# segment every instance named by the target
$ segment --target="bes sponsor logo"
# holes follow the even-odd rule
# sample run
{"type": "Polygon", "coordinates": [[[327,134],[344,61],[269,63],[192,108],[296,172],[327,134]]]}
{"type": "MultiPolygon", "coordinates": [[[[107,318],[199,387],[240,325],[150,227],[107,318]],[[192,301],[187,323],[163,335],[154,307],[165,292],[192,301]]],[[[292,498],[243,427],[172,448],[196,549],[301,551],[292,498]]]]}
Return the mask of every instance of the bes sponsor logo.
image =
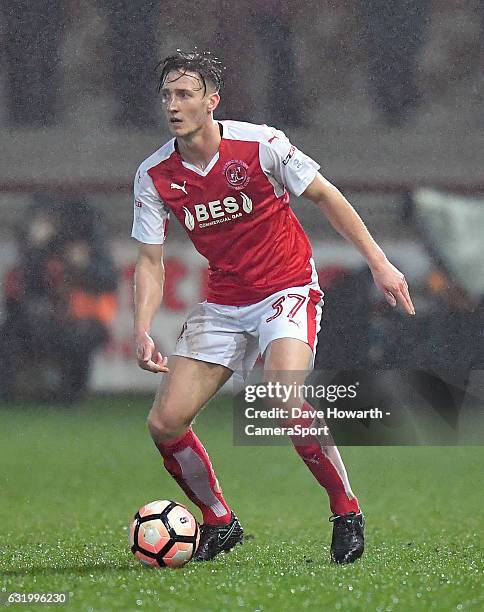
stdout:
{"type": "Polygon", "coordinates": [[[225,164],[223,171],[228,185],[234,189],[241,190],[247,185],[250,179],[248,172],[248,165],[244,161],[238,160],[231,160],[225,164]]]}
{"type": "Polygon", "coordinates": [[[199,228],[204,228],[234,220],[252,212],[253,208],[252,200],[244,193],[240,191],[240,202],[234,196],[229,196],[221,200],[210,201],[206,204],[195,204],[193,212],[185,206],[183,208],[185,215],[184,221],[186,228],[191,232],[197,223],[199,228]]]}

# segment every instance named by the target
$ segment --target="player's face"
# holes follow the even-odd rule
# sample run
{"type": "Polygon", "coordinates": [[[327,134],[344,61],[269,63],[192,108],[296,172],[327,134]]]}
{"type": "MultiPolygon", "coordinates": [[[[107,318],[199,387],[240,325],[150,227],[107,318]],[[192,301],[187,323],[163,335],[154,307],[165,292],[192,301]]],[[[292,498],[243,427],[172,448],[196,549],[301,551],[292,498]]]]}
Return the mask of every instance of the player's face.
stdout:
{"type": "Polygon", "coordinates": [[[174,136],[187,137],[197,132],[211,117],[211,113],[218,102],[218,94],[205,89],[200,76],[191,72],[181,73],[177,71],[172,71],[167,76],[160,93],[164,112],[171,132],[174,136]]]}

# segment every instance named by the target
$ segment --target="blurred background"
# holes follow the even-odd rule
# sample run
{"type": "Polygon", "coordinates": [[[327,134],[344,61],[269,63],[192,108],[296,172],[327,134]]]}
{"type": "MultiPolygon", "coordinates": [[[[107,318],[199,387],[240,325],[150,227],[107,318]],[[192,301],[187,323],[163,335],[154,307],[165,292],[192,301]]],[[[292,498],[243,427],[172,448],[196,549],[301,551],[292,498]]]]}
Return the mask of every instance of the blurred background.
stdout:
{"type": "MultiPolygon", "coordinates": [[[[311,239],[326,303],[317,361],[320,367],[335,369],[418,369],[451,374],[454,399],[459,404],[474,373],[483,370],[484,218],[484,4],[479,0],[457,0],[251,1],[174,2],[127,0],[45,0],[37,2],[1,0],[0,126],[3,144],[0,159],[0,243],[1,311],[0,390],[4,400],[32,399],[77,404],[90,392],[151,391],[159,379],[137,368],[132,351],[132,280],[137,246],[130,236],[132,217],[132,180],[139,163],[168,139],[156,92],[155,63],[176,49],[210,49],[226,63],[226,86],[216,118],[268,123],[282,129],[297,146],[321,163],[323,174],[346,194],[395,264],[407,275],[417,312],[414,321],[388,308],[374,291],[370,275],[356,251],[340,239],[310,204],[293,198],[293,205],[311,239]]],[[[183,230],[173,221],[166,246],[166,282],[164,306],[155,319],[153,334],[163,355],[171,352],[188,309],[205,295],[206,262],[192,249],[183,230]]]]}

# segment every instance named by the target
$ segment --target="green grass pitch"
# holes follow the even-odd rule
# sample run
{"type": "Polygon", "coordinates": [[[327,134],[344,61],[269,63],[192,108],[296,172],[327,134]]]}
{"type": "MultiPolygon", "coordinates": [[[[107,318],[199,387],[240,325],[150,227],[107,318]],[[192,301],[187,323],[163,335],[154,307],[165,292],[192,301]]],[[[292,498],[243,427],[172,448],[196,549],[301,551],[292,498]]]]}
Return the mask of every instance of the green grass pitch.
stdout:
{"type": "MultiPolygon", "coordinates": [[[[9,592],[70,592],[69,610],[101,611],[138,610],[200,611],[253,610],[340,610],[391,611],[484,609],[481,538],[483,524],[482,447],[355,447],[341,449],[352,483],[367,516],[367,551],[363,559],[350,567],[331,566],[328,559],[331,530],[327,497],[294,451],[288,447],[238,447],[233,445],[230,399],[217,398],[201,415],[194,426],[210,453],[226,497],[241,519],[248,535],[246,544],[210,563],[190,564],[179,570],[156,570],[144,568],[133,557],[127,545],[127,523],[139,506],[154,499],[171,498],[187,504],[186,497],[164,471],[159,455],[149,439],[144,420],[151,398],[103,398],[92,399],[76,409],[23,406],[0,406],[0,492],[0,598],[9,592]]],[[[24,609],[61,609],[65,606],[11,606],[24,609]]]]}

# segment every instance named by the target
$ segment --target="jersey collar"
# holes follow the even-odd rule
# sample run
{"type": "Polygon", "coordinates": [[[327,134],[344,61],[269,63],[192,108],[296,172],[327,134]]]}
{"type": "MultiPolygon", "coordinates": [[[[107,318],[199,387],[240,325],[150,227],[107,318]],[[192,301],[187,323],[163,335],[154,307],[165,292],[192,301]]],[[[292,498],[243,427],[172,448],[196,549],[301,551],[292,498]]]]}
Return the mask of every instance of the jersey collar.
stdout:
{"type": "Polygon", "coordinates": [[[183,166],[188,169],[203,177],[207,176],[212,169],[220,158],[220,150],[222,146],[223,140],[223,127],[222,123],[218,122],[221,139],[219,149],[204,170],[202,170],[198,167],[185,161],[181,156],[179,152],[178,145],[176,138],[175,137],[174,147],[177,154],[183,166]]]}

